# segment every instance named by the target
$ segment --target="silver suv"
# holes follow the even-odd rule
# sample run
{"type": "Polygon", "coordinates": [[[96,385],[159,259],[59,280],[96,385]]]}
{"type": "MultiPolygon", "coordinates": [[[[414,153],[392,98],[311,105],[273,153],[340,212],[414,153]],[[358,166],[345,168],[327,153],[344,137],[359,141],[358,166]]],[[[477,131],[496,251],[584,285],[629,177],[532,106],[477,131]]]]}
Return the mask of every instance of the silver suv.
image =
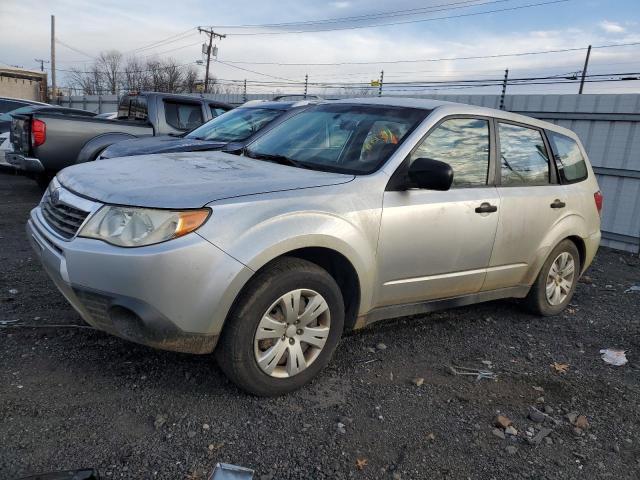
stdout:
{"type": "Polygon", "coordinates": [[[311,380],[328,363],[344,330],[361,328],[378,320],[508,297],[522,298],[531,310],[542,315],[556,315],[569,304],[580,275],[590,265],[599,244],[602,197],[583,148],[574,132],[545,122],[502,111],[430,100],[384,98],[325,102],[297,114],[250,144],[239,156],[218,152],[164,154],[116,159],[70,167],[57,174],[28,222],[28,236],[57,287],[90,325],[123,338],[159,348],[196,353],[215,352],[221,369],[239,386],[257,395],[278,395],[297,389],[311,380]]]}

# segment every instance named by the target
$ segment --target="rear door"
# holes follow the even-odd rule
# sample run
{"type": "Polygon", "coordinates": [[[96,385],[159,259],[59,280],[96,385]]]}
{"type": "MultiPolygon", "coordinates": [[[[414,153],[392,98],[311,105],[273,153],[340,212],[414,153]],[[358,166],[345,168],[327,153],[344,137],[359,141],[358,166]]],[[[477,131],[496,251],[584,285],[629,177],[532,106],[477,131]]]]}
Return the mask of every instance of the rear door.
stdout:
{"type": "Polygon", "coordinates": [[[549,148],[542,130],[532,126],[499,120],[495,120],[500,160],[496,174],[501,206],[495,244],[483,290],[490,290],[518,285],[525,282],[525,277],[531,266],[550,246],[545,244],[547,234],[564,214],[567,199],[564,187],[559,184],[549,148]]]}
{"type": "Polygon", "coordinates": [[[495,154],[492,148],[492,122],[487,117],[446,117],[424,137],[400,168],[407,168],[416,158],[429,158],[450,164],[454,172],[453,186],[449,191],[414,189],[398,191],[385,191],[379,245],[380,269],[379,306],[415,302],[463,295],[478,292],[483,285],[493,246],[498,220],[500,200],[493,182],[495,154]]]}

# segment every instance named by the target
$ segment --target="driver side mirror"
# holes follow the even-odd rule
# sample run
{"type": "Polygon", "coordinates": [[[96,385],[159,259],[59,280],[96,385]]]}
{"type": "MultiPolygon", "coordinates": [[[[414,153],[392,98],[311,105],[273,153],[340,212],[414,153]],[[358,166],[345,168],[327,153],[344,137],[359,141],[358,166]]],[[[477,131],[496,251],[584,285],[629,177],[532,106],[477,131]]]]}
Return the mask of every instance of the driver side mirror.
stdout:
{"type": "Polygon", "coordinates": [[[454,173],[452,167],[447,163],[432,159],[426,158],[419,158],[413,161],[409,168],[408,175],[410,180],[417,188],[442,191],[448,191],[452,185],[454,173]]]}

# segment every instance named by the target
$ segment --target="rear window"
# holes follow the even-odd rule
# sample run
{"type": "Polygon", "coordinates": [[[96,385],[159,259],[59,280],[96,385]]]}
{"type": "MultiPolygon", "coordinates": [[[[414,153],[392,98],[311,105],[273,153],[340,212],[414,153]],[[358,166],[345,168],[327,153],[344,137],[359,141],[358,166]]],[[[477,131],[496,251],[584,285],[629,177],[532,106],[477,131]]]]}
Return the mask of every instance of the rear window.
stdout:
{"type": "Polygon", "coordinates": [[[191,130],[199,126],[203,123],[203,118],[201,104],[181,103],[170,101],[165,101],[165,119],[168,124],[174,128],[181,130],[191,130]]]}
{"type": "Polygon", "coordinates": [[[584,158],[576,141],[564,135],[551,131],[547,131],[547,135],[553,152],[560,178],[562,183],[576,183],[584,180],[589,176],[584,158]]]}
{"type": "Polygon", "coordinates": [[[131,97],[127,96],[122,99],[119,105],[117,118],[122,120],[141,121],[146,121],[148,118],[147,98],[142,96],[131,97]]]}

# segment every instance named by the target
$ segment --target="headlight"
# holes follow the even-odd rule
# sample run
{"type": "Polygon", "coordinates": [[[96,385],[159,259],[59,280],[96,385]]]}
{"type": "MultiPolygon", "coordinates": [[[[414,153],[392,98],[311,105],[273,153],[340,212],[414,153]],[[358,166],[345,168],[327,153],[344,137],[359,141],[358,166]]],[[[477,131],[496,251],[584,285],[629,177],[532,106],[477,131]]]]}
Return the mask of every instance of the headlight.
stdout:
{"type": "Polygon", "coordinates": [[[180,237],[197,229],[207,220],[210,214],[210,209],[188,210],[178,211],[115,206],[103,206],[86,224],[77,236],[99,239],[117,246],[134,247],[149,245],[180,237]]]}

